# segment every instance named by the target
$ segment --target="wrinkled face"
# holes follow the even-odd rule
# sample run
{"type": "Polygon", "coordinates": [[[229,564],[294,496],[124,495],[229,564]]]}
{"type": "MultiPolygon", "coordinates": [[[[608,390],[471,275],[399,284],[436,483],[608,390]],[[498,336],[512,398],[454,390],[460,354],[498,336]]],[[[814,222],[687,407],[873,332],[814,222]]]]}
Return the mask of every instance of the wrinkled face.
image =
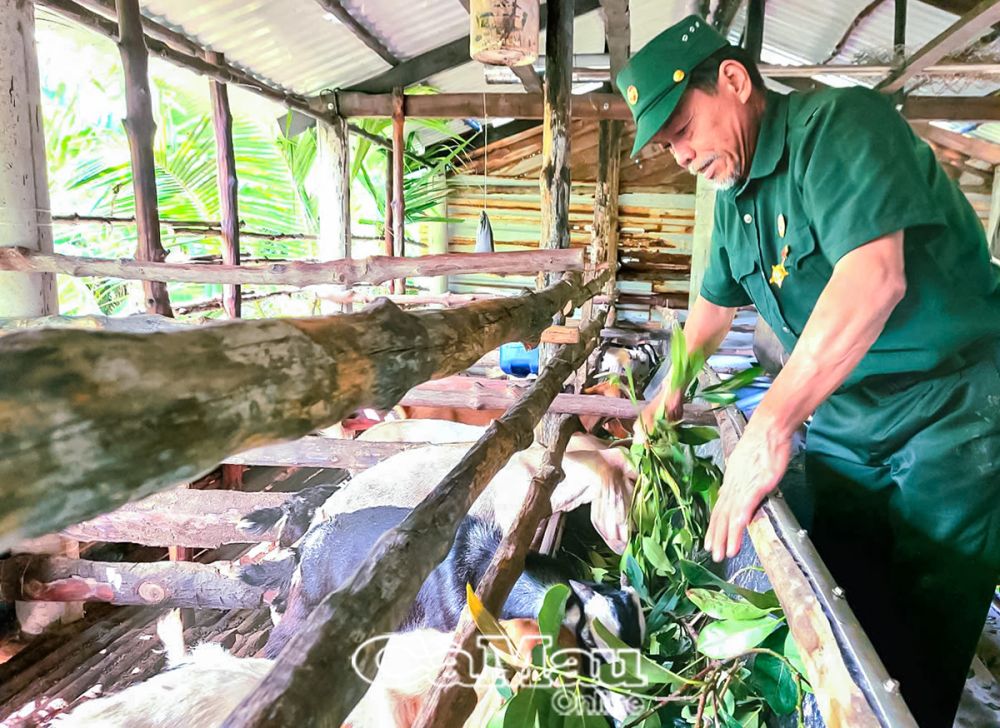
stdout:
{"type": "Polygon", "coordinates": [[[749,171],[763,104],[760,94],[754,94],[749,77],[742,65],[733,61],[726,61],[720,66],[718,83],[714,94],[693,87],[685,92],[673,114],[652,140],[668,147],[679,165],[695,175],[700,175],[718,189],[728,189],[744,178],[749,171]]]}

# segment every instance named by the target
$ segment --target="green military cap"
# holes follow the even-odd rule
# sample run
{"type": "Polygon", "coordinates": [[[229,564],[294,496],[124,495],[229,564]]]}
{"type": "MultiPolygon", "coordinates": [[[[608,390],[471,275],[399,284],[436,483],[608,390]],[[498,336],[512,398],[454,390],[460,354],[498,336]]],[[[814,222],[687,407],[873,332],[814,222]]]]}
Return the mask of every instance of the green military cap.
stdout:
{"type": "Polygon", "coordinates": [[[645,45],[618,74],[616,82],[635,119],[636,133],[633,156],[657,133],[673,112],[687,86],[690,73],[697,65],[729,42],[698,15],[691,15],[680,22],[668,28],[645,45]]]}

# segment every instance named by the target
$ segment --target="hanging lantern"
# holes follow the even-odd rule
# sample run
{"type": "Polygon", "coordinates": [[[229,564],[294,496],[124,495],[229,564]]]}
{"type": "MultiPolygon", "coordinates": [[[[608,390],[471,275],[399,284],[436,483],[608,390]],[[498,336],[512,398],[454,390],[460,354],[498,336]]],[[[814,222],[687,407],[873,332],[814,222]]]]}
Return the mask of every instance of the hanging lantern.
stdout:
{"type": "Polygon", "coordinates": [[[539,0],[471,0],[469,6],[471,27],[470,36],[470,53],[473,59],[490,65],[522,66],[532,64],[538,58],[539,28],[539,0]]]}

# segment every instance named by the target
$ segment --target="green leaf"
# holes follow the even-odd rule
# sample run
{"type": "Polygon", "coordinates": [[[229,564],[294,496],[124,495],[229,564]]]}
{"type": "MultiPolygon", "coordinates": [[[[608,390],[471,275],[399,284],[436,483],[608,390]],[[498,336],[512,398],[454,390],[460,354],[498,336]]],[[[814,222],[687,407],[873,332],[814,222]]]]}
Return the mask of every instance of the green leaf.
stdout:
{"type": "Polygon", "coordinates": [[[649,536],[643,536],[642,541],[643,553],[648,562],[661,574],[669,574],[674,572],[675,568],[667,556],[662,546],[658,540],[649,536]]]}
{"type": "Polygon", "coordinates": [[[645,584],[645,577],[642,570],[637,562],[627,550],[623,557],[623,568],[629,581],[629,583],[643,601],[650,599],[645,584]]]}
{"type": "MultiPolygon", "coordinates": [[[[653,685],[665,684],[677,687],[686,684],[694,684],[694,682],[677,674],[658,664],[642,654],[638,652],[638,672],[630,668],[635,667],[631,659],[626,660],[620,665],[615,665],[610,662],[603,664],[599,670],[599,674],[604,677],[614,674],[620,675],[624,671],[625,677],[635,681],[637,677],[640,681],[653,685]]],[[[623,651],[635,652],[635,649],[628,646],[602,624],[599,619],[594,619],[591,626],[595,632],[613,653],[623,651]]]]}
{"type": "Polygon", "coordinates": [[[762,609],[769,609],[780,606],[777,598],[773,591],[762,593],[736,586],[727,582],[714,574],[703,566],[694,562],[686,560],[681,560],[679,565],[682,573],[692,586],[715,586],[720,588],[728,594],[742,597],[752,604],[762,609]]]}
{"type": "MultiPolygon", "coordinates": [[[[788,662],[769,654],[757,654],[754,659],[749,683],[758,692],[777,715],[786,715],[795,710],[798,702],[798,694],[793,671],[788,662]]],[[[772,650],[781,652],[788,634],[788,628],[784,629],[773,634],[764,642],[764,646],[772,650]]]]}
{"type": "Polygon", "coordinates": [[[779,620],[769,616],[751,620],[725,620],[712,623],[703,628],[699,634],[696,646],[699,652],[713,659],[729,659],[743,654],[759,645],[783,623],[779,620]]]}
{"type": "Polygon", "coordinates": [[[503,728],[545,728],[548,724],[540,719],[544,716],[548,716],[551,712],[552,690],[545,688],[522,688],[514,696],[506,705],[502,724],[503,728]]]}
{"type": "Polygon", "coordinates": [[[544,596],[541,608],[538,617],[539,633],[544,637],[550,637],[552,649],[556,649],[559,634],[565,614],[565,606],[570,593],[569,585],[563,584],[555,584],[547,590],[544,596]]]}
{"type": "Polygon", "coordinates": [[[759,366],[753,366],[734,375],[727,380],[707,387],[702,391],[702,395],[709,393],[733,392],[746,386],[752,383],[759,377],[764,374],[763,368],[759,366]]]}
{"type": "Polygon", "coordinates": [[[706,426],[685,426],[678,428],[677,433],[679,441],[685,444],[696,446],[718,439],[719,435],[717,428],[706,426]]]}
{"type": "Polygon", "coordinates": [[[728,620],[751,620],[766,616],[775,609],[762,609],[746,601],[739,601],[721,592],[695,588],[687,591],[687,596],[699,609],[715,619],[728,620]]]}

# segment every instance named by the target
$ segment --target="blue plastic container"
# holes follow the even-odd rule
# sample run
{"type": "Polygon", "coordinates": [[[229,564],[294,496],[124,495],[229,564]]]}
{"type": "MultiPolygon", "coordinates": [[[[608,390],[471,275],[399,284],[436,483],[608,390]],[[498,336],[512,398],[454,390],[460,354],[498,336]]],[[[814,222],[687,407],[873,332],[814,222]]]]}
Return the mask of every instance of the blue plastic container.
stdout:
{"type": "Polygon", "coordinates": [[[508,375],[519,377],[526,377],[530,374],[537,374],[539,366],[539,347],[528,350],[519,342],[502,344],[499,349],[499,358],[500,368],[508,375]]]}

